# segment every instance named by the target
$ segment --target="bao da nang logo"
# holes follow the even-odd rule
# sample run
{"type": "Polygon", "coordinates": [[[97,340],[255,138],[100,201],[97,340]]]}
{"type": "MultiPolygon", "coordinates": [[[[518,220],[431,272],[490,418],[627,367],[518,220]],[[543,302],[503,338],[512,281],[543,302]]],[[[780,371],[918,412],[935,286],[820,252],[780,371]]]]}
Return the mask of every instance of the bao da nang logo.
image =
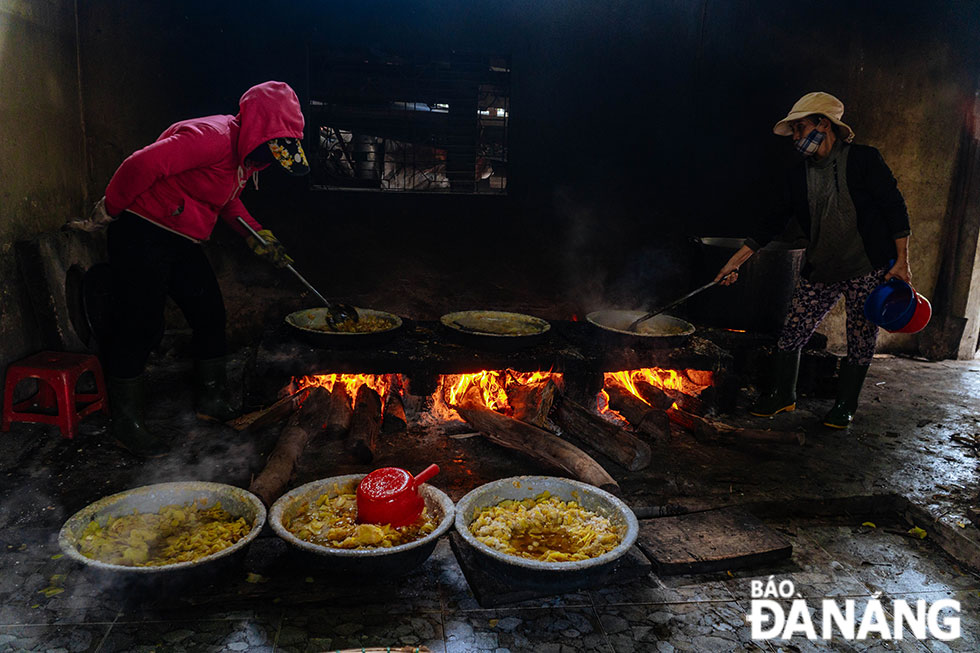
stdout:
{"type": "Polygon", "coordinates": [[[922,599],[909,602],[897,598],[892,604],[890,616],[879,599],[881,593],[875,593],[868,601],[851,599],[823,599],[817,604],[801,598],[791,580],[775,581],[771,575],[767,581],[757,580],[751,581],[751,599],[750,612],[746,619],[751,627],[751,637],[755,640],[783,639],[788,640],[797,637],[827,641],[834,639],[863,640],[871,636],[886,640],[900,640],[912,637],[921,640],[930,638],[946,641],[960,638],[960,602],[952,599],[944,599],[929,603],[922,599]],[[819,616],[811,615],[810,608],[819,605],[819,616]]]}

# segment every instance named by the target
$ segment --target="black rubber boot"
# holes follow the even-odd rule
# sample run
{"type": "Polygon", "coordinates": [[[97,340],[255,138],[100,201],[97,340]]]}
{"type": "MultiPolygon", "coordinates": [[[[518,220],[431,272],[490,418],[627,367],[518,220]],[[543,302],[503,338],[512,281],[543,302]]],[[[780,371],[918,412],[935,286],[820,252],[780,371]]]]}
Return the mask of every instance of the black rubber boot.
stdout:
{"type": "Polygon", "coordinates": [[[763,394],[749,410],[752,415],[763,417],[769,417],[782,412],[790,412],[796,409],[796,388],[800,359],[800,350],[793,350],[787,351],[777,350],[771,357],[772,368],[770,379],[770,390],[763,394]]]}
{"type": "Polygon", "coordinates": [[[229,395],[226,369],[228,357],[222,357],[195,361],[195,407],[199,418],[214,421],[227,421],[238,415],[238,411],[234,407],[229,395]]]}
{"type": "Polygon", "coordinates": [[[870,365],[853,364],[845,360],[841,364],[836,403],[825,416],[823,422],[825,426],[837,429],[847,429],[858,406],[858,399],[870,365]]]}
{"type": "Polygon", "coordinates": [[[136,456],[143,458],[159,457],[167,453],[169,449],[166,440],[151,432],[144,424],[145,388],[144,377],[122,378],[107,376],[107,383],[111,415],[110,426],[110,433],[115,442],[136,456]]]}

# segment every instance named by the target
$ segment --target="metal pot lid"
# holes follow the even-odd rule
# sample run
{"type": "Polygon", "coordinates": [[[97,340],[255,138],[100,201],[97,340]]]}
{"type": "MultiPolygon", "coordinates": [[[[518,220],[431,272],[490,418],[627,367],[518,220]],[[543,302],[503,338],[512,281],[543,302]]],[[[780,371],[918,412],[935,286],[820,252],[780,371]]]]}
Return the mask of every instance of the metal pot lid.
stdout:
{"type": "Polygon", "coordinates": [[[550,328],[550,323],[540,318],[524,314],[489,310],[470,310],[449,313],[441,316],[440,321],[443,325],[458,332],[473,335],[506,338],[515,338],[537,336],[546,333],[550,328]]]}
{"type": "Polygon", "coordinates": [[[639,324],[636,331],[629,331],[629,326],[636,320],[644,316],[647,311],[639,310],[602,310],[589,313],[586,318],[588,322],[599,328],[629,336],[644,337],[660,337],[689,336],[695,332],[695,327],[687,321],[668,315],[661,314],[639,324]]]}
{"type": "Polygon", "coordinates": [[[402,327],[402,319],[395,314],[367,308],[356,307],[360,320],[357,324],[363,327],[368,324],[375,325],[376,329],[361,331],[345,331],[332,329],[327,323],[328,308],[324,307],[317,307],[293,312],[286,316],[285,322],[295,328],[309,333],[341,337],[351,337],[366,336],[389,332],[402,327]]]}

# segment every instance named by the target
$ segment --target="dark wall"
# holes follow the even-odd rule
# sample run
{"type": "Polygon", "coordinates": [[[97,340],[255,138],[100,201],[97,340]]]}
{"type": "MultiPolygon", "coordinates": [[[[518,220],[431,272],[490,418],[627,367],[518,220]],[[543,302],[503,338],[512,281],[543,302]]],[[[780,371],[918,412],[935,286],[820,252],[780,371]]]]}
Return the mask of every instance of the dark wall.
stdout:
{"type": "Polygon", "coordinates": [[[76,61],[74,8],[71,0],[52,0],[41,3],[20,0],[0,3],[0,369],[43,346],[36,316],[18,264],[15,243],[32,238],[44,232],[58,230],[69,218],[79,215],[84,205],[83,147],[76,61]]]}
{"type": "MultiPolygon", "coordinates": [[[[940,233],[964,108],[977,87],[980,23],[975,2],[833,2],[797,5],[770,0],[748,3],[731,0],[628,2],[540,0],[393,2],[195,3],[154,1],[81,3],[83,83],[90,158],[89,179],[96,198],[121,158],[152,139],[173,121],[196,115],[236,112],[236,99],[249,85],[268,79],[286,80],[305,96],[307,47],[366,47],[409,52],[457,49],[509,54],[513,63],[508,197],[399,196],[307,191],[302,182],[264,172],[261,190],[244,195],[256,215],[296,249],[298,262],[328,293],[361,299],[425,318],[464,302],[502,307],[531,306],[554,317],[608,303],[627,305],[677,294],[689,287],[687,235],[744,235],[758,219],[757,200],[776,171],[792,161],[786,140],[772,135],[771,127],[803,93],[821,89],[842,97],[859,141],[878,145],[895,172],[913,213],[917,259],[913,270],[929,287],[933,282],[940,233]]],[[[231,250],[240,246],[219,227],[216,237],[231,250]]]]}

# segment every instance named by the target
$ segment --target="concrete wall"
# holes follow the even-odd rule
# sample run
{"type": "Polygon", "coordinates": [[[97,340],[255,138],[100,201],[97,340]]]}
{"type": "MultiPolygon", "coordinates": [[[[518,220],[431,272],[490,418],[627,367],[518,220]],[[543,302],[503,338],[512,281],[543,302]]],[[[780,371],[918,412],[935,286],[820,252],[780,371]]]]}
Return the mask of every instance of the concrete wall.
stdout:
{"type": "Polygon", "coordinates": [[[34,315],[17,267],[13,243],[49,231],[56,230],[70,218],[83,212],[85,188],[82,128],[78,89],[74,3],[70,0],[0,0],[0,370],[13,360],[40,347],[34,315]]]}

